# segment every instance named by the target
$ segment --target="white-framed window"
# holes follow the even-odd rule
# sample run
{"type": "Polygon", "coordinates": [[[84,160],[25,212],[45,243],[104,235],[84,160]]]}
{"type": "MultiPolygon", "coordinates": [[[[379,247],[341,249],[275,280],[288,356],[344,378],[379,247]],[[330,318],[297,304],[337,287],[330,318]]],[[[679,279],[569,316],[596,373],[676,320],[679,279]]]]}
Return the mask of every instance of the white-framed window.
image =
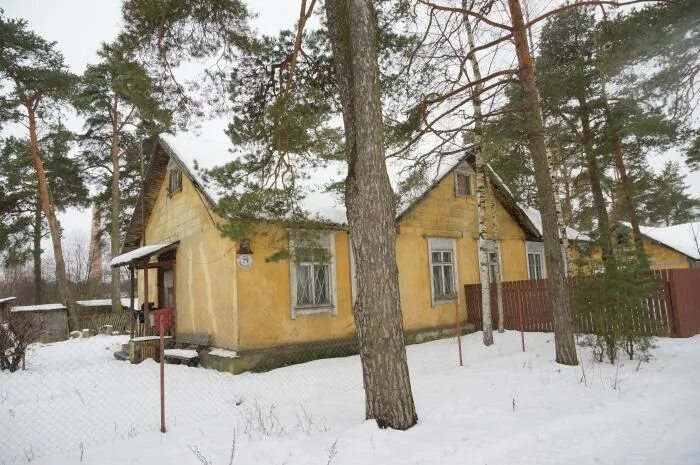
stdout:
{"type": "Polygon", "coordinates": [[[472,181],[473,177],[471,174],[463,172],[455,172],[455,195],[458,197],[469,197],[473,195],[473,186],[472,181]]]}
{"type": "Polygon", "coordinates": [[[457,278],[457,269],[455,240],[451,238],[428,238],[428,242],[432,300],[433,304],[437,303],[455,301],[458,297],[457,283],[459,282],[457,278]]]}
{"type": "Polygon", "coordinates": [[[171,160],[168,166],[169,179],[168,180],[168,194],[171,195],[182,190],[182,172],[178,165],[171,160]]]}
{"type": "Polygon", "coordinates": [[[526,242],[526,253],[528,272],[528,279],[542,279],[546,278],[546,272],[544,256],[544,244],[540,242],[526,242]]]}
{"type": "Polygon", "coordinates": [[[291,286],[291,313],[293,318],[300,314],[326,312],[336,314],[335,248],[334,234],[330,232],[296,231],[290,234],[290,249],[291,253],[290,264],[291,286]]]}

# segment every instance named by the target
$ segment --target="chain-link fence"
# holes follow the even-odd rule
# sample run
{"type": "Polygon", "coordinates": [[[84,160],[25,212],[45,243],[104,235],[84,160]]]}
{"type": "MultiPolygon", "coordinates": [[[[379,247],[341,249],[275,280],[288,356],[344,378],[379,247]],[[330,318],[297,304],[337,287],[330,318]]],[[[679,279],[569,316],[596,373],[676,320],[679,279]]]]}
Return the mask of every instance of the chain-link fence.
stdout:
{"type": "MultiPolygon", "coordinates": [[[[33,343],[27,347],[25,356],[12,373],[9,369],[0,372],[0,464],[25,463],[67,453],[81,454],[86,450],[108,443],[133,439],[144,433],[160,430],[160,364],[151,357],[134,364],[114,356],[129,352],[130,337],[121,316],[102,316],[80,320],[91,324],[67,340],[33,343]],[[99,324],[109,325],[110,334],[98,334],[105,331],[99,324]],[[119,329],[113,324],[112,320],[121,322],[119,329]]],[[[322,359],[269,371],[234,374],[182,363],[164,365],[165,426],[168,430],[228,416],[242,434],[281,434],[290,429],[328,429],[326,418],[309,415],[305,406],[312,405],[320,392],[362,392],[361,368],[357,357],[322,359]]],[[[288,360],[292,362],[348,354],[347,343],[338,343],[336,351],[331,344],[322,352],[300,353],[288,360]]],[[[236,357],[234,352],[218,349],[218,358],[236,357]]],[[[28,313],[25,320],[40,319],[41,310],[28,313]]],[[[358,398],[356,407],[361,407],[363,400],[358,398]]]]}

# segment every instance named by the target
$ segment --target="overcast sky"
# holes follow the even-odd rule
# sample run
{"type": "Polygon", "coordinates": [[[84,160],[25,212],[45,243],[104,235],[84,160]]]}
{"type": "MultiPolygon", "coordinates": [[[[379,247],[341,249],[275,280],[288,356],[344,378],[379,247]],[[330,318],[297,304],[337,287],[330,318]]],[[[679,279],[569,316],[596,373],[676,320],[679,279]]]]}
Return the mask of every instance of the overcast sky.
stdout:
{"type": "MultiPolygon", "coordinates": [[[[82,73],[88,63],[93,63],[98,60],[96,52],[102,42],[109,42],[117,35],[120,27],[122,0],[0,0],[0,8],[4,9],[6,17],[19,17],[27,19],[29,28],[48,40],[56,41],[58,48],[63,54],[72,71],[76,73],[82,73]]],[[[253,21],[253,26],[262,33],[273,34],[282,29],[293,26],[298,16],[299,4],[297,0],[248,0],[249,8],[258,15],[253,21]]],[[[71,209],[59,216],[66,238],[88,237],[90,226],[90,211],[71,209]]],[[[51,254],[50,242],[44,245],[45,252],[51,254]]]]}
{"type": "MultiPolygon", "coordinates": [[[[97,60],[96,52],[102,42],[109,41],[115,37],[120,26],[122,0],[0,0],[0,6],[8,17],[21,17],[27,19],[30,28],[48,40],[56,41],[68,64],[74,73],[81,73],[87,64],[97,60]]],[[[299,0],[248,0],[248,5],[258,16],[253,22],[254,27],[264,33],[273,34],[283,28],[292,27],[298,15],[299,0]]],[[[87,238],[90,226],[89,211],[71,210],[59,216],[67,237],[83,236],[87,238]]],[[[666,154],[650,157],[651,165],[658,170],[667,159],[682,160],[677,151],[672,151],[666,154]]],[[[700,197],[700,172],[689,173],[688,181],[694,195],[700,197]]],[[[540,0],[536,0],[532,4],[537,5],[540,0]]],[[[51,247],[45,247],[49,254],[51,247]]]]}

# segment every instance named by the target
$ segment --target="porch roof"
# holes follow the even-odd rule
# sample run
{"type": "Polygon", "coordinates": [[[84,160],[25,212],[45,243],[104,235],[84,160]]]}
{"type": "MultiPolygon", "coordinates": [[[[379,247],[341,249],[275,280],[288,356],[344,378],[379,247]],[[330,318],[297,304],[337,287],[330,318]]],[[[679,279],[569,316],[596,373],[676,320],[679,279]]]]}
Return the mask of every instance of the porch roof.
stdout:
{"type": "Polygon", "coordinates": [[[130,265],[143,260],[172,248],[177,244],[177,240],[176,242],[146,245],[117,256],[110,261],[110,268],[116,268],[122,266],[130,265]]]}

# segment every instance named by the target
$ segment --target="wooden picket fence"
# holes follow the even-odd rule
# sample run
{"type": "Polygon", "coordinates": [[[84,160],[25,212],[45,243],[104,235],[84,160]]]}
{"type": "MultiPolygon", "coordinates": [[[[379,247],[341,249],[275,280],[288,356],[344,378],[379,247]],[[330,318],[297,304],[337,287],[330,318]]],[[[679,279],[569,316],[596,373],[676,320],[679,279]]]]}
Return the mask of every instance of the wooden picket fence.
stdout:
{"type": "Polygon", "coordinates": [[[97,334],[104,325],[111,325],[113,331],[119,331],[120,333],[124,333],[130,330],[132,315],[132,311],[126,311],[88,315],[82,315],[78,317],[77,321],[79,329],[89,329],[91,335],[97,334]]]}
{"type": "MultiPolygon", "coordinates": [[[[696,269],[653,270],[652,272],[659,283],[659,290],[656,297],[644,300],[653,324],[634,323],[639,332],[666,336],[689,337],[700,333],[700,270],[696,269]]],[[[547,280],[506,281],[502,285],[505,329],[533,332],[548,332],[553,330],[552,306],[547,289],[547,280]]],[[[467,308],[467,320],[478,329],[482,329],[481,284],[476,284],[465,285],[465,297],[467,308]]],[[[576,331],[583,333],[593,332],[594,317],[590,315],[575,315],[576,331]]],[[[497,327],[498,315],[496,286],[492,285],[490,290],[491,296],[491,308],[493,327],[497,327]]],[[[585,284],[585,280],[569,277],[566,281],[570,289],[585,284]]],[[[591,308],[591,312],[599,310],[591,308]]]]}

